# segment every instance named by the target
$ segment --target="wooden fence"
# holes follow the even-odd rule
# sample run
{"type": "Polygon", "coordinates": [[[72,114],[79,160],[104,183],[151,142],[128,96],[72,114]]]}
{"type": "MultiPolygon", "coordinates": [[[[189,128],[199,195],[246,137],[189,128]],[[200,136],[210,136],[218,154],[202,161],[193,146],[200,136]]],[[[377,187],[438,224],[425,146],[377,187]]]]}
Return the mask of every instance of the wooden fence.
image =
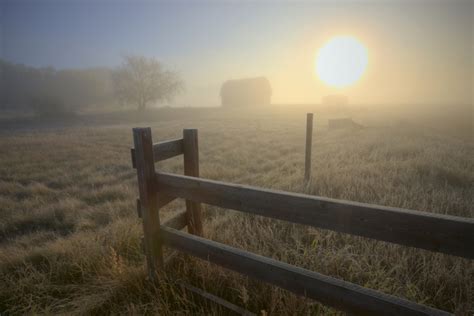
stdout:
{"type": "Polygon", "coordinates": [[[139,191],[137,209],[143,220],[144,236],[144,245],[149,275],[153,278],[164,266],[162,247],[168,246],[254,278],[267,282],[292,292],[318,301],[329,306],[354,314],[377,315],[449,315],[449,313],[386,294],[354,284],[225,245],[203,238],[203,232],[200,203],[203,203],[286,221],[428,250],[466,258],[474,259],[474,219],[352,202],[241,185],[199,178],[198,138],[197,130],[189,129],[184,130],[182,139],[152,144],[151,128],[133,128],[134,146],[132,150],[132,162],[137,171],[139,191]],[[160,226],[159,209],[176,198],[186,198],[186,210],[160,226]],[[184,154],[184,175],[156,171],[154,162],[163,160],[184,154]],[[179,230],[187,226],[188,233],[179,230]]]}

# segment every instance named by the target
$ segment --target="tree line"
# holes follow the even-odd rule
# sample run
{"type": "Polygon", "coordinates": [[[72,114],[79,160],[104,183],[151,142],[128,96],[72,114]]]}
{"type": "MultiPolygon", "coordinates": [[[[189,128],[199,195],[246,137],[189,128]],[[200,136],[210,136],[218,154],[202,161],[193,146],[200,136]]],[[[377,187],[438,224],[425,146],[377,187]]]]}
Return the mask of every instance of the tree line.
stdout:
{"type": "Polygon", "coordinates": [[[60,114],[77,112],[85,108],[111,106],[109,105],[133,106],[142,111],[150,104],[157,104],[172,100],[174,96],[183,90],[183,83],[180,77],[176,72],[169,70],[160,62],[154,58],[150,58],[139,56],[125,56],[122,65],[115,68],[100,67],[85,69],[69,69],[59,70],[52,67],[37,68],[24,65],[11,63],[0,59],[0,110],[6,110],[28,112],[32,111],[41,115],[60,114]]]}

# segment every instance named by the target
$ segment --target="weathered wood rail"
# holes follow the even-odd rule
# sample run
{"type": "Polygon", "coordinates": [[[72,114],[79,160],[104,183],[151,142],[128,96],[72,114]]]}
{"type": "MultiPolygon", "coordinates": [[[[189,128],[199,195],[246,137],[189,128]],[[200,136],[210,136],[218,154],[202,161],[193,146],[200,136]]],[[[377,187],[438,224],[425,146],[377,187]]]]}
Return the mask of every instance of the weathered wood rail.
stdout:
{"type": "Polygon", "coordinates": [[[150,128],[138,128],[133,130],[135,147],[132,151],[132,162],[137,171],[140,197],[137,207],[143,220],[145,250],[150,277],[154,277],[163,267],[162,246],[168,246],[249,276],[272,284],[352,314],[377,315],[449,315],[449,313],[412,302],[347,282],[231,247],[203,238],[200,202],[208,204],[281,220],[335,231],[467,258],[474,259],[474,219],[451,216],[326,198],[241,185],[199,178],[199,166],[197,130],[184,130],[182,139],[152,144],[150,128]],[[154,162],[184,154],[184,175],[156,172],[154,162]],[[176,198],[186,198],[186,212],[181,213],[160,226],[159,209],[176,198]],[[178,230],[187,226],[189,234],[178,230]]]}

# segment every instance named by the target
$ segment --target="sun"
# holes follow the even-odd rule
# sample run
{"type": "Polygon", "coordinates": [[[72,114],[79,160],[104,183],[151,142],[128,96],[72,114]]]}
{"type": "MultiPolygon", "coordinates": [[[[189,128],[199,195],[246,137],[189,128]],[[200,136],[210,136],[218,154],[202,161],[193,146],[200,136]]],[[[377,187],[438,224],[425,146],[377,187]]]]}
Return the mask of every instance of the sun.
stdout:
{"type": "Polygon", "coordinates": [[[329,40],[319,51],[316,58],[316,72],[319,78],[328,85],[340,88],[346,87],[353,84],[361,78],[367,67],[368,63],[368,55],[367,50],[364,45],[359,42],[356,38],[349,36],[337,36],[329,40]]]}

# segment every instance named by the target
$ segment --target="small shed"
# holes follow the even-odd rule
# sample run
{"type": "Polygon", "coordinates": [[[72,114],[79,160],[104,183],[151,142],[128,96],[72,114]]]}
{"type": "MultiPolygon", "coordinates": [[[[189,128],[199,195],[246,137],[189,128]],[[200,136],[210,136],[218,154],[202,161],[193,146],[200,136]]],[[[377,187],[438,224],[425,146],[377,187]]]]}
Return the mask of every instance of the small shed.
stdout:
{"type": "Polygon", "coordinates": [[[229,80],[223,83],[220,91],[221,103],[222,107],[260,106],[269,105],[271,102],[272,89],[269,80],[265,77],[257,77],[253,78],[247,78],[235,80],[229,80]]]}

